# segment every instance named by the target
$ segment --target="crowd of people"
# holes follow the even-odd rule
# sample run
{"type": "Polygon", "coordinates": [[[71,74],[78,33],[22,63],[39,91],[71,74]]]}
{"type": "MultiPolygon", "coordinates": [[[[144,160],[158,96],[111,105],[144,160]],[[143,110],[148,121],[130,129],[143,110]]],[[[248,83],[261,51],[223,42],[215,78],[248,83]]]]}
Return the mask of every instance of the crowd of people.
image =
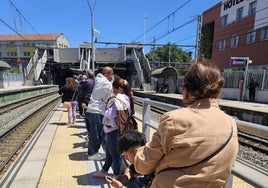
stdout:
{"type": "Polygon", "coordinates": [[[82,76],[81,81],[76,84],[68,78],[64,87],[59,90],[63,100],[72,101],[73,106],[68,111],[68,123],[73,124],[75,121],[75,110],[74,109],[78,103],[80,116],[85,116],[88,135],[88,160],[105,160],[101,170],[92,175],[95,178],[102,178],[108,183],[117,188],[124,187],[134,188],[143,187],[225,187],[233,165],[238,152],[238,147],[237,126],[235,120],[220,109],[218,103],[217,99],[220,95],[224,80],[220,73],[219,69],[212,64],[208,63],[193,63],[185,75],[183,89],[183,107],[179,109],[170,111],[162,115],[157,130],[152,136],[151,140],[147,142],[144,134],[135,129],[127,129],[122,132],[121,126],[122,122],[122,117],[118,115],[120,110],[126,110],[129,117],[134,114],[133,95],[129,83],[125,80],[115,75],[111,67],[104,67],[101,72],[94,77],[92,73],[82,76]],[[110,167],[113,171],[112,178],[108,173],[110,167]],[[99,153],[101,145],[106,153],[99,153]]]}

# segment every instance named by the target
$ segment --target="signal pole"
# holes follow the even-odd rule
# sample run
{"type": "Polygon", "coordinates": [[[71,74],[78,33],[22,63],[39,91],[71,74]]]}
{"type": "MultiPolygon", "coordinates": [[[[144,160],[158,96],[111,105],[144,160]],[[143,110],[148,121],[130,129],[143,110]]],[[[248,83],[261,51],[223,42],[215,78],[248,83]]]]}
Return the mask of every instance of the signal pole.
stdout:
{"type": "Polygon", "coordinates": [[[244,75],[244,82],[242,96],[242,101],[244,101],[246,91],[244,90],[246,90],[246,86],[248,81],[248,68],[250,63],[252,63],[252,60],[249,60],[249,58],[247,58],[246,65],[246,67],[244,75]]]}

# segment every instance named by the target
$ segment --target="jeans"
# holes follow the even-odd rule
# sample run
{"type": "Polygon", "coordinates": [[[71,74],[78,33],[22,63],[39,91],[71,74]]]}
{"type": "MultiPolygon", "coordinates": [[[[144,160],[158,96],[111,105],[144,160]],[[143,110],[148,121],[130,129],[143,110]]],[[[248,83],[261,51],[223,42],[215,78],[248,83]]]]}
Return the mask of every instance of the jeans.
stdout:
{"type": "Polygon", "coordinates": [[[68,123],[69,125],[75,123],[76,121],[76,113],[77,101],[71,101],[71,108],[68,108],[68,123]]]}
{"type": "Polygon", "coordinates": [[[105,134],[103,130],[103,127],[102,122],[103,116],[100,114],[88,113],[87,111],[86,115],[88,120],[90,124],[90,132],[88,148],[88,155],[92,155],[96,153],[98,153],[98,151],[101,145],[104,140],[105,134]]]}
{"type": "Polygon", "coordinates": [[[109,168],[112,166],[113,171],[115,175],[117,175],[121,173],[122,161],[121,155],[119,154],[118,147],[118,143],[119,133],[118,129],[115,130],[111,132],[107,133],[105,138],[106,140],[106,157],[105,162],[102,168],[103,171],[108,172],[109,168]]]}

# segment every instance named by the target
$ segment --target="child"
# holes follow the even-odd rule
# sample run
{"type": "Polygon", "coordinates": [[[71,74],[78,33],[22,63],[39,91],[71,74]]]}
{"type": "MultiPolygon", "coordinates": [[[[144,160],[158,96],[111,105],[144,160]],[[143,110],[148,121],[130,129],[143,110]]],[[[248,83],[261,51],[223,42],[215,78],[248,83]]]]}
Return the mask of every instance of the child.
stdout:
{"type": "Polygon", "coordinates": [[[105,177],[106,182],[110,183],[112,186],[118,188],[123,186],[124,185],[127,187],[136,188],[143,187],[147,184],[148,180],[149,179],[147,175],[146,176],[139,174],[135,171],[133,163],[136,152],[137,151],[139,147],[144,146],[146,142],[146,138],[144,134],[139,132],[135,130],[128,130],[121,136],[118,142],[118,148],[120,153],[124,156],[125,160],[127,160],[132,164],[125,170],[124,175],[119,176],[115,179],[108,176],[105,177]]]}

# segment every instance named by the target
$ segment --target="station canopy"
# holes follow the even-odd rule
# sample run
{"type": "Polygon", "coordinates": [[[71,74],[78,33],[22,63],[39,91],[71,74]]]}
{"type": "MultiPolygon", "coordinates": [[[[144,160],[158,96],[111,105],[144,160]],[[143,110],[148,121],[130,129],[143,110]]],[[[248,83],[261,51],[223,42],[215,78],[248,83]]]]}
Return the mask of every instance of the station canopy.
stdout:
{"type": "Polygon", "coordinates": [[[0,70],[6,69],[10,69],[11,67],[9,64],[4,61],[0,61],[0,70]]]}
{"type": "Polygon", "coordinates": [[[151,76],[157,78],[172,77],[177,77],[178,75],[178,74],[177,70],[173,67],[162,67],[164,68],[159,68],[154,70],[151,74],[151,76]]]}

